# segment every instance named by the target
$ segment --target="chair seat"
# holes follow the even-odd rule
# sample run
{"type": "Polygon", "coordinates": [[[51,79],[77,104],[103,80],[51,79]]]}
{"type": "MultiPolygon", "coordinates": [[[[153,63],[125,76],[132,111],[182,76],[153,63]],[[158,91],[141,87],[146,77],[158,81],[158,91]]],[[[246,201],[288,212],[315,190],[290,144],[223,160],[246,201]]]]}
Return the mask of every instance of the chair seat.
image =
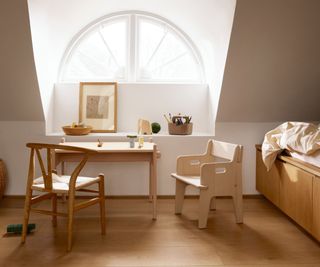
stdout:
{"type": "MultiPolygon", "coordinates": [[[[55,193],[67,193],[69,190],[69,183],[71,176],[65,176],[67,175],[59,176],[53,173],[52,176],[52,192],[55,193]]],[[[99,181],[100,178],[98,177],[95,178],[89,177],[78,176],[76,181],[76,185],[75,190],[80,189],[86,187],[95,183],[99,181]]],[[[41,175],[41,177],[34,179],[32,187],[33,190],[42,191],[46,191],[44,185],[43,178],[41,175]]]]}
{"type": "Polygon", "coordinates": [[[201,184],[200,176],[185,176],[179,175],[175,173],[171,173],[171,175],[172,177],[181,181],[189,185],[195,186],[196,187],[200,189],[207,189],[208,187],[201,184]]]}

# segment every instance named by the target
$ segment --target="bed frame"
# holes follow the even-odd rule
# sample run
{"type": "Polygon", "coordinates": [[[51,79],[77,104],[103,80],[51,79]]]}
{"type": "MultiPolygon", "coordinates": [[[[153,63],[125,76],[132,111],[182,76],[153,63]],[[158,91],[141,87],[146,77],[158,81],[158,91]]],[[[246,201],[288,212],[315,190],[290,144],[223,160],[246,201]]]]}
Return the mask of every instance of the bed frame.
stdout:
{"type": "Polygon", "coordinates": [[[261,145],[256,145],[256,189],[275,205],[320,242],[320,168],[288,156],[279,155],[274,164],[269,172],[266,169],[262,160],[261,145]]]}

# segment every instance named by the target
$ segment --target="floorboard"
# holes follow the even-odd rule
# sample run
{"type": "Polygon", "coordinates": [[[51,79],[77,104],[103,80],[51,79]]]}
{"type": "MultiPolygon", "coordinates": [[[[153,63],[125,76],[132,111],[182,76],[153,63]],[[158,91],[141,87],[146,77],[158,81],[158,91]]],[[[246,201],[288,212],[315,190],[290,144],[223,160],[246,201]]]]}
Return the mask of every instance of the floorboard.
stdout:
{"type": "MultiPolygon", "coordinates": [[[[179,216],[174,215],[174,199],[160,199],[158,209],[158,221],[151,220],[151,204],[145,199],[106,199],[107,215],[107,236],[101,236],[98,215],[98,207],[91,207],[76,213],[73,249],[71,253],[66,253],[66,218],[59,218],[56,230],[51,225],[51,217],[32,213],[30,222],[37,223],[37,230],[32,234],[28,235],[26,244],[20,246],[20,236],[8,237],[2,236],[6,231],[7,224],[15,223],[21,223],[23,201],[16,199],[4,201],[0,207],[0,266],[43,266],[47,267],[56,266],[98,267],[107,266],[225,266],[233,267],[243,266],[302,267],[311,267],[320,266],[320,248],[319,243],[315,241],[266,200],[258,199],[244,199],[244,224],[238,225],[235,221],[231,199],[217,199],[217,211],[211,211],[208,223],[208,229],[202,230],[197,229],[197,199],[186,199],[183,214],[179,216]]],[[[66,204],[59,202],[60,211],[65,210],[66,204]]],[[[43,206],[49,206],[45,202],[43,206]]]]}

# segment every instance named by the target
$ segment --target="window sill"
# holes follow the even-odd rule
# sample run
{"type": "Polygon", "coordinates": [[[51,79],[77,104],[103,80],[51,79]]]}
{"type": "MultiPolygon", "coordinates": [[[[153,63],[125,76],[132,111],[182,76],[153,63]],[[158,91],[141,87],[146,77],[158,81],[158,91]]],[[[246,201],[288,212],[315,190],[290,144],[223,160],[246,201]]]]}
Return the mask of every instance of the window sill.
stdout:
{"type": "MultiPolygon", "coordinates": [[[[170,86],[185,85],[204,86],[208,86],[208,83],[206,82],[198,82],[178,81],[176,82],[168,81],[123,81],[117,81],[117,84],[120,85],[159,85],[170,86]]],[[[55,83],[55,84],[72,85],[79,85],[80,82],[78,81],[60,81],[55,83]]],[[[103,82],[115,82],[111,80],[103,80],[99,79],[101,80],[88,80],[88,82],[98,82],[96,81],[103,82]]]]}
{"type": "MultiPolygon", "coordinates": [[[[53,137],[75,138],[80,138],[78,137],[90,139],[97,138],[102,137],[100,138],[109,137],[125,137],[128,135],[138,135],[137,133],[133,132],[127,132],[107,133],[90,133],[87,135],[77,136],[67,135],[62,132],[56,132],[52,133],[47,133],[46,136],[53,137]]],[[[213,137],[213,134],[210,133],[196,132],[191,135],[170,135],[170,134],[166,132],[164,133],[155,134],[149,135],[142,135],[147,138],[154,137],[154,138],[161,137],[166,137],[170,138],[174,137],[181,138],[185,137],[189,138],[196,137],[213,137]]]]}

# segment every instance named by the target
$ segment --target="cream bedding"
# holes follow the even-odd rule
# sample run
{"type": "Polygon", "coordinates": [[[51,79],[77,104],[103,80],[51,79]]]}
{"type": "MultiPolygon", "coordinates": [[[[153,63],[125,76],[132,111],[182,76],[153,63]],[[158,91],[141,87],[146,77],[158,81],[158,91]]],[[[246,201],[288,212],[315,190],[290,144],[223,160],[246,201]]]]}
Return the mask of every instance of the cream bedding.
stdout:
{"type": "Polygon", "coordinates": [[[307,163],[308,163],[317,167],[320,168],[320,150],[317,150],[317,151],[313,153],[310,155],[301,154],[296,152],[289,152],[290,156],[293,158],[295,158],[307,163]]]}
{"type": "Polygon", "coordinates": [[[301,122],[287,122],[282,124],[276,128],[268,132],[265,136],[262,146],[262,152],[263,162],[269,171],[278,154],[282,152],[282,150],[286,149],[293,152],[297,152],[301,154],[311,155],[311,154],[320,149],[320,130],[318,126],[314,124],[301,122]]]}

